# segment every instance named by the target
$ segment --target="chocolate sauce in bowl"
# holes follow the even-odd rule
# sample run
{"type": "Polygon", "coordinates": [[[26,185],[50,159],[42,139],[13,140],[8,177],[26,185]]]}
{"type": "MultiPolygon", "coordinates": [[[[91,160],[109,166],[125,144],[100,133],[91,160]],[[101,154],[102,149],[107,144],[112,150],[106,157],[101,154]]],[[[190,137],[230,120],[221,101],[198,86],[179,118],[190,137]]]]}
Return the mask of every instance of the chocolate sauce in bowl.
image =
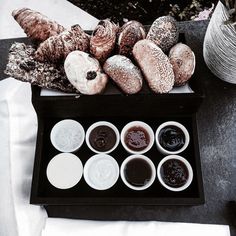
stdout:
{"type": "Polygon", "coordinates": [[[189,173],[187,168],[185,164],[181,161],[177,159],[171,159],[166,161],[162,164],[160,171],[161,175],[161,176],[165,184],[171,187],[179,188],[185,185],[189,177],[189,173]]]}
{"type": "Polygon", "coordinates": [[[138,158],[134,158],[127,163],[124,169],[124,175],[128,183],[132,185],[132,186],[139,187],[145,186],[150,180],[152,176],[152,171],[151,167],[148,162],[142,159],[138,158]]]}
{"type": "Polygon", "coordinates": [[[182,130],[179,128],[175,126],[169,125],[171,126],[167,126],[160,130],[159,137],[159,142],[162,147],[168,151],[177,151],[181,149],[184,146],[185,142],[185,136],[182,130]]]}
{"type": "Polygon", "coordinates": [[[150,137],[147,131],[147,130],[140,126],[136,126],[129,128],[125,135],[125,143],[129,149],[133,150],[134,151],[139,151],[143,150],[148,147],[148,146],[150,142],[150,137]]]}
{"type": "Polygon", "coordinates": [[[114,130],[108,126],[104,125],[102,125],[94,128],[91,132],[89,136],[89,141],[91,146],[96,150],[100,152],[105,152],[110,150],[115,146],[117,139],[116,134],[114,130]]]}

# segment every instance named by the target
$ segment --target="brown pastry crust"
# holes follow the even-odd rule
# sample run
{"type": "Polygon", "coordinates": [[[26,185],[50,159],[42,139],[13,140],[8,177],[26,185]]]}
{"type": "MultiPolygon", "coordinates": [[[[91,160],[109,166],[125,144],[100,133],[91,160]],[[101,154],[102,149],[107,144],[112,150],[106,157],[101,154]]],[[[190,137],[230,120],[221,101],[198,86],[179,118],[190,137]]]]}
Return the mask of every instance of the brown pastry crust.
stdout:
{"type": "Polygon", "coordinates": [[[148,39],[152,41],[158,46],[165,52],[168,52],[171,47],[175,45],[178,41],[179,35],[178,27],[177,26],[176,21],[173,17],[169,16],[164,16],[156,19],[151,26],[148,32],[146,39],[148,39]]]}
{"type": "Polygon", "coordinates": [[[146,35],[146,34],[144,26],[140,23],[136,21],[129,21],[122,26],[119,31],[118,44],[118,53],[125,56],[130,57],[132,56],[132,51],[133,47],[137,41],[142,40],[140,39],[145,39],[146,35]]]}
{"type": "Polygon", "coordinates": [[[88,51],[89,47],[89,37],[82,29],[79,25],[71,26],[71,30],[62,32],[62,33],[56,36],[52,36],[42,43],[40,45],[37,50],[35,54],[35,59],[42,62],[48,61],[53,62],[57,62],[61,60],[64,60],[69,53],[75,50],[86,51],[88,51]]]}
{"type": "Polygon", "coordinates": [[[178,86],[184,85],[190,79],[194,72],[195,68],[195,55],[193,51],[192,51],[190,47],[182,43],[179,43],[172,47],[169,54],[169,58],[171,65],[172,63],[174,73],[175,75],[175,85],[178,86]]]}
{"type": "Polygon", "coordinates": [[[174,84],[174,73],[171,65],[168,58],[158,46],[150,40],[145,39],[137,42],[133,49],[133,55],[143,73],[143,74],[149,85],[152,90],[157,93],[165,93],[169,92],[172,88],[174,84]]]}
{"type": "Polygon", "coordinates": [[[115,24],[107,19],[99,22],[92,34],[90,41],[90,53],[97,59],[102,63],[107,59],[113,50],[115,46],[116,41],[116,37],[119,27],[115,24]]]}
{"type": "Polygon", "coordinates": [[[58,35],[59,34],[65,30],[65,28],[56,22],[49,19],[49,18],[42,14],[36,11],[32,10],[28,8],[22,8],[15,10],[11,13],[14,18],[22,28],[28,37],[34,40],[41,42],[47,39],[52,36],[58,35]]]}
{"type": "Polygon", "coordinates": [[[140,91],[142,87],[143,81],[142,75],[141,72],[138,67],[134,65],[130,59],[124,56],[120,55],[115,55],[109,58],[108,58],[104,64],[103,69],[117,85],[121,88],[124,93],[129,94],[134,94],[140,91]]]}
{"type": "Polygon", "coordinates": [[[35,50],[32,46],[21,43],[14,43],[11,47],[9,52],[9,56],[8,63],[6,67],[5,74],[6,74],[16,79],[24,82],[28,82],[34,85],[37,85],[43,88],[58,90],[68,93],[79,93],[72,85],[66,77],[63,66],[59,66],[51,63],[46,62],[42,63],[35,60],[34,57],[35,50]]]}

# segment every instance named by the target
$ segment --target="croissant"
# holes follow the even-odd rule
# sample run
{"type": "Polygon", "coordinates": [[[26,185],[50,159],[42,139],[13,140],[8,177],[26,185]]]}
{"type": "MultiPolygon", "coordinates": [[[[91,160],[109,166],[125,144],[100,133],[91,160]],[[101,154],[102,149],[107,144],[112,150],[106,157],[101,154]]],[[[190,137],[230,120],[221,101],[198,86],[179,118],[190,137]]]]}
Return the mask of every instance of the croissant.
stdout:
{"type": "Polygon", "coordinates": [[[46,40],[40,44],[36,52],[35,53],[35,59],[41,62],[49,61],[51,62],[55,62],[55,63],[61,60],[64,60],[69,53],[76,50],[84,51],[88,51],[89,47],[89,37],[82,29],[79,25],[75,25],[71,27],[71,30],[62,32],[61,34],[54,36],[51,37],[46,40]]]}
{"type": "Polygon", "coordinates": [[[28,8],[23,8],[15,10],[11,13],[14,18],[22,28],[28,37],[34,40],[41,42],[52,36],[57,35],[64,31],[65,29],[64,27],[60,25],[56,22],[49,19],[49,18],[42,14],[36,11],[32,10],[28,8]]]}

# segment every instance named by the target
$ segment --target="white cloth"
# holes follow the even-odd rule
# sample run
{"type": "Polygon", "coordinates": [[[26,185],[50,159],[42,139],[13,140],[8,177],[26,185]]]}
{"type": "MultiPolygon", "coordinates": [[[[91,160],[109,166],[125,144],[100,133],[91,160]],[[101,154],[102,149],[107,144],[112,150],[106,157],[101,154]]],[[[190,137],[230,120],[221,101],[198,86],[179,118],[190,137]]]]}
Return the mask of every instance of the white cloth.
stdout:
{"type": "Polygon", "coordinates": [[[9,123],[9,113],[7,101],[3,100],[4,101],[0,101],[0,141],[1,139],[0,148],[1,152],[0,159],[1,164],[0,165],[0,189],[2,189],[0,199],[0,235],[16,235],[16,227],[9,227],[9,225],[14,226],[16,225],[15,212],[14,212],[12,192],[11,189],[11,180],[10,165],[10,161],[9,157],[10,155],[9,134],[10,130],[9,123]]]}
{"type": "Polygon", "coordinates": [[[77,235],[86,236],[105,236],[109,235],[116,236],[145,236],[143,235],[152,236],[193,236],[208,236],[212,235],[217,236],[228,236],[230,235],[228,226],[216,225],[196,224],[178,223],[156,222],[152,221],[146,222],[130,222],[120,221],[114,222],[92,221],[72,220],[60,219],[56,219],[50,218],[47,220],[46,227],[42,232],[42,236],[79,236],[77,235]]]}
{"type": "Polygon", "coordinates": [[[0,209],[2,209],[0,216],[1,221],[0,224],[5,226],[0,228],[0,236],[11,236],[15,235],[24,236],[40,236],[43,227],[47,216],[46,212],[43,208],[29,204],[34,157],[37,128],[37,123],[36,114],[32,106],[31,101],[30,85],[13,79],[8,79],[0,82],[1,106],[0,115],[4,121],[0,123],[2,127],[0,131],[4,130],[8,133],[0,133],[5,136],[0,140],[8,140],[8,148],[1,145],[1,156],[5,156],[4,165],[1,165],[1,176],[0,189],[6,189],[7,191],[0,195],[0,209]],[[7,112],[8,110],[8,117],[6,117],[7,112]],[[9,123],[9,127],[5,126],[9,123]]]}

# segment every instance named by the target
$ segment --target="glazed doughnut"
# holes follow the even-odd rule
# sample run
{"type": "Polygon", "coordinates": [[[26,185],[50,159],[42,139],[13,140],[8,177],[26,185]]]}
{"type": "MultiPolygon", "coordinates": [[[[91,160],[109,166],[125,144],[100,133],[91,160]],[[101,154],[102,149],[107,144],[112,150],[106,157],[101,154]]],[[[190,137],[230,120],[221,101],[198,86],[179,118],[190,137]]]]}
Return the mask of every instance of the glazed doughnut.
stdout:
{"type": "Polygon", "coordinates": [[[129,57],[132,55],[132,51],[133,47],[137,41],[138,41],[145,38],[146,36],[146,34],[144,26],[140,23],[136,21],[130,21],[126,23],[120,28],[118,40],[118,53],[125,56],[129,57]]]}
{"type": "Polygon", "coordinates": [[[118,26],[112,22],[106,19],[99,22],[92,34],[90,41],[90,53],[97,59],[102,63],[107,59],[113,50],[115,46],[116,41],[116,37],[118,30],[118,26]]]}
{"type": "Polygon", "coordinates": [[[165,93],[169,92],[172,88],[174,84],[174,73],[171,65],[168,58],[158,46],[150,40],[145,39],[137,42],[133,49],[133,55],[135,59],[143,73],[144,76],[147,81],[149,86],[154,92],[159,93],[165,93]]]}
{"type": "Polygon", "coordinates": [[[179,43],[172,47],[169,54],[169,58],[171,65],[172,63],[174,73],[175,75],[175,85],[178,86],[184,85],[190,79],[194,72],[196,63],[195,60],[195,55],[193,51],[192,51],[190,47],[182,43],[179,43]]]}
{"type": "Polygon", "coordinates": [[[104,90],[108,80],[108,76],[106,74],[102,73],[100,65],[98,61],[99,60],[97,60],[87,53],[80,51],[72,51],[67,57],[65,61],[64,66],[65,72],[68,79],[71,83],[80,93],[88,95],[98,94],[102,92],[104,90]]]}
{"type": "Polygon", "coordinates": [[[109,58],[108,58],[104,64],[103,68],[105,72],[121,89],[124,93],[129,94],[134,94],[140,91],[142,87],[143,81],[141,72],[138,68],[138,67],[133,64],[130,59],[124,56],[120,55],[115,55],[109,58]]]}

